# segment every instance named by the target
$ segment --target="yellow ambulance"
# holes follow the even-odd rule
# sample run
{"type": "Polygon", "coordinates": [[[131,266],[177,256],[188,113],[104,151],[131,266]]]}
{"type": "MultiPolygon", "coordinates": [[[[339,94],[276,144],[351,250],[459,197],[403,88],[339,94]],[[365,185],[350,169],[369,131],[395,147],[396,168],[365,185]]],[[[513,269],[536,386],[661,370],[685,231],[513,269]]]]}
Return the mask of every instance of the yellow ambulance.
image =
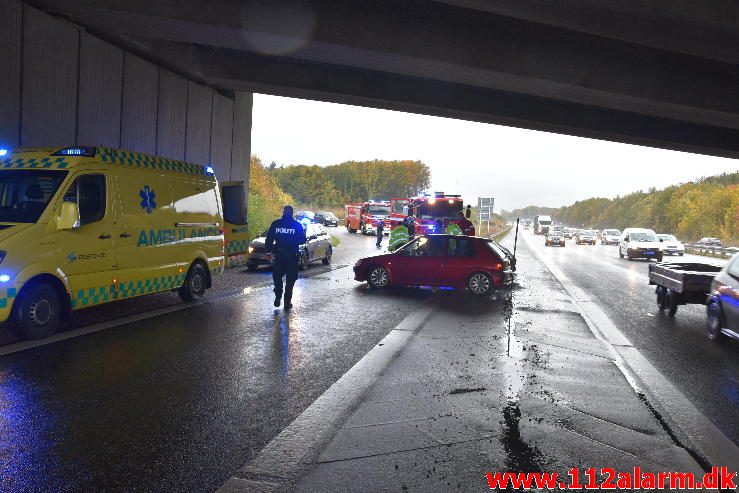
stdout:
{"type": "Polygon", "coordinates": [[[19,149],[9,153],[0,150],[0,322],[7,322],[21,337],[38,339],[52,334],[76,310],[108,302],[169,290],[177,290],[184,301],[198,300],[212,284],[212,277],[223,271],[225,263],[222,203],[212,168],[133,152],[101,147],[19,149]]]}

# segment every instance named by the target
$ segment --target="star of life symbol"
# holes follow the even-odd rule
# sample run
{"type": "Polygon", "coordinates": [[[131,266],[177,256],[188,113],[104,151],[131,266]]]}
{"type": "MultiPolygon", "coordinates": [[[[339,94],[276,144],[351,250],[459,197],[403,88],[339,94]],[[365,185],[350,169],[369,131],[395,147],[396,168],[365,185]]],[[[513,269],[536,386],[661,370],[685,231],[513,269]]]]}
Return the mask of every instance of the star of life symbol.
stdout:
{"type": "Polygon", "coordinates": [[[156,208],[156,204],[155,200],[156,196],[155,192],[147,185],[140,191],[141,203],[141,207],[146,210],[149,215],[156,208]]]}

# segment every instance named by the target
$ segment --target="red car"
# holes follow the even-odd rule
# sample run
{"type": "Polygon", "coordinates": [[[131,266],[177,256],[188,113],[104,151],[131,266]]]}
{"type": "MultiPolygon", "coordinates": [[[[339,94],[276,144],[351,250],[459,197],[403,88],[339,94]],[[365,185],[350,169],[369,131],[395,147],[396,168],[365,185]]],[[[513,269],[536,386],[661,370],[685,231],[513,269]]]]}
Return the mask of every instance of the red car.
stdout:
{"type": "Polygon", "coordinates": [[[493,290],[512,284],[512,274],[510,260],[504,251],[492,240],[477,237],[446,235],[431,235],[416,238],[393,253],[360,259],[354,266],[355,280],[368,283],[370,287],[377,288],[393,285],[450,287],[460,289],[468,289],[475,295],[489,295],[493,290]]]}

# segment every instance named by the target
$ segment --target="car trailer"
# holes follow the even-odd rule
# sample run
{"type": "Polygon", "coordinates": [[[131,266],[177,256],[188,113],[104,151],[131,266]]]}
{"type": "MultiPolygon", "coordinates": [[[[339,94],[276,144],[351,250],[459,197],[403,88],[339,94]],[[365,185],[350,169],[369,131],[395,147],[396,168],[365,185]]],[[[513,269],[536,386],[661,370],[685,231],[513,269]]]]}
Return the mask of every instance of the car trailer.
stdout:
{"type": "Polygon", "coordinates": [[[716,275],[721,271],[722,267],[716,265],[700,263],[689,263],[678,262],[674,263],[661,263],[649,264],[649,285],[656,285],[656,294],[658,309],[663,310],[667,309],[670,316],[674,316],[679,305],[694,304],[706,304],[710,290],[711,284],[716,275]]]}

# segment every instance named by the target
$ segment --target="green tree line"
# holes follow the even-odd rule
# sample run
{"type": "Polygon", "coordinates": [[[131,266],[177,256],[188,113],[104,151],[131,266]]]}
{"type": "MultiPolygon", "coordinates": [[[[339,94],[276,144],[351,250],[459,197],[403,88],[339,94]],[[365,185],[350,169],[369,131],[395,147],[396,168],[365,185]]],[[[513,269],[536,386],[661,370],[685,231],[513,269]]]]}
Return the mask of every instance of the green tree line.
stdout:
{"type": "Polygon", "coordinates": [[[504,216],[509,219],[520,217],[532,218],[538,214],[551,214],[554,220],[573,227],[610,228],[642,227],[653,229],[660,233],[672,233],[686,241],[693,241],[706,236],[716,236],[729,243],[737,243],[739,239],[739,172],[708,177],[659,190],[652,188],[645,192],[639,191],[615,199],[601,198],[590,198],[561,208],[551,208],[531,206],[511,211],[502,211],[504,216]]]}
{"type": "Polygon", "coordinates": [[[394,161],[374,160],[372,161],[349,161],[325,167],[301,165],[277,166],[274,163],[268,167],[269,174],[275,178],[280,188],[293,197],[298,203],[320,208],[335,208],[346,203],[414,196],[430,188],[431,175],[429,167],[421,161],[399,160],[394,161]]]}
{"type": "Polygon", "coordinates": [[[258,156],[252,155],[250,162],[249,193],[248,210],[249,236],[253,239],[266,230],[273,221],[281,216],[284,205],[293,204],[296,200],[281,189],[275,177],[268,173],[258,156]]]}

